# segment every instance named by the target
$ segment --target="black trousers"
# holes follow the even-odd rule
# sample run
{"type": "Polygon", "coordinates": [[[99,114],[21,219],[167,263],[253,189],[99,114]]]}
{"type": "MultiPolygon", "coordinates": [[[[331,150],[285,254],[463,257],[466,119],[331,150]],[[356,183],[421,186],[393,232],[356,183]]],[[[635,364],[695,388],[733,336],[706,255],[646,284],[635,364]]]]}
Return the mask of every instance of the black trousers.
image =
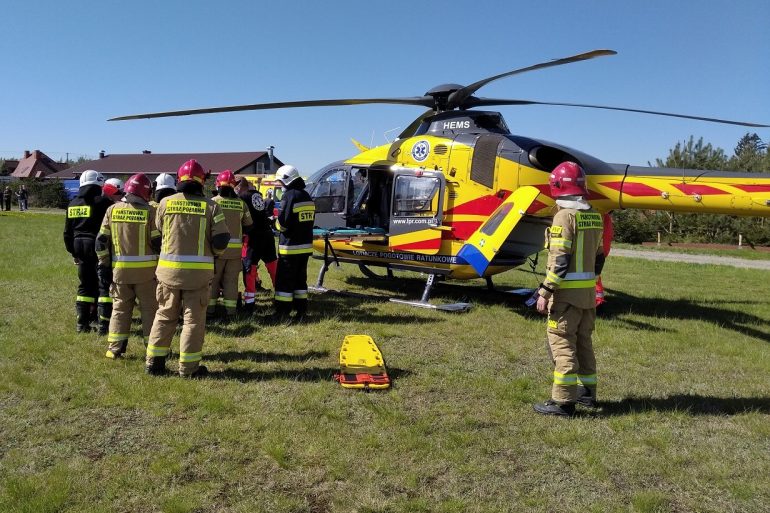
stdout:
{"type": "Polygon", "coordinates": [[[78,273],[79,283],[77,291],[77,302],[96,303],[99,296],[99,286],[97,274],[97,267],[98,261],[94,247],[94,239],[86,237],[76,237],[74,240],[74,251],[73,256],[81,261],[78,265],[78,273]]]}
{"type": "Polygon", "coordinates": [[[307,288],[307,267],[310,253],[294,255],[279,255],[276,277],[275,292],[275,306],[278,313],[288,313],[294,308],[300,316],[304,314],[307,308],[308,293],[307,288]]]}

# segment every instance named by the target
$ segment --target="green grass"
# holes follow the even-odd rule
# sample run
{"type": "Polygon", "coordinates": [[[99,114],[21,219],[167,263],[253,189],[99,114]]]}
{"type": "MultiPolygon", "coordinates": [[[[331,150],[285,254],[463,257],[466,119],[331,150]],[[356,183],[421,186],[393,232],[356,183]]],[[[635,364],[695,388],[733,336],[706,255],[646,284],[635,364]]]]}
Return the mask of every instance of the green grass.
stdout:
{"type": "MultiPolygon", "coordinates": [[[[103,337],[74,334],[75,271],[60,242],[63,218],[49,214],[0,215],[0,456],[0,511],[326,512],[607,511],[767,511],[770,494],[770,272],[610,257],[604,278],[611,300],[600,316],[595,337],[603,411],[568,420],[539,417],[530,404],[548,396],[550,367],[545,354],[545,322],[511,300],[484,291],[481,281],[436,286],[433,298],[440,303],[466,298],[475,304],[470,313],[451,315],[385,302],[328,295],[311,297],[311,314],[307,324],[284,326],[268,323],[269,296],[262,296],[254,323],[242,319],[228,327],[210,327],[204,349],[212,378],[199,381],[144,376],[141,340],[133,337],[125,360],[107,361],[103,337]],[[366,333],[378,342],[395,383],[392,390],[368,393],[345,390],[332,381],[343,336],[366,333]]],[[[367,281],[353,267],[331,268],[326,285],[383,296],[416,297],[422,291],[422,279],[408,274],[394,283],[367,281]]],[[[497,277],[498,286],[535,286],[539,278],[521,270],[497,277]]]]}

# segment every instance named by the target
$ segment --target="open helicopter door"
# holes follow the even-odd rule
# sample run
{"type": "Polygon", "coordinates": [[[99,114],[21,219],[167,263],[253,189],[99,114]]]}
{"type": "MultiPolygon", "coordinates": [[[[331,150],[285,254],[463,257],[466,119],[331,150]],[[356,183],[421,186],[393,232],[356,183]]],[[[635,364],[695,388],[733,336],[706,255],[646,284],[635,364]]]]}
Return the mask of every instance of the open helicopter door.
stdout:
{"type": "Polygon", "coordinates": [[[390,203],[389,236],[390,249],[428,255],[438,254],[441,244],[442,232],[441,223],[443,216],[443,205],[445,186],[445,180],[442,172],[405,168],[393,170],[392,197],[390,203]]]}
{"type": "Polygon", "coordinates": [[[515,190],[470,237],[457,254],[459,260],[463,260],[472,266],[479,276],[483,277],[492,260],[500,250],[508,237],[517,225],[523,218],[527,210],[540,193],[537,188],[530,186],[524,186],[515,190]]]}

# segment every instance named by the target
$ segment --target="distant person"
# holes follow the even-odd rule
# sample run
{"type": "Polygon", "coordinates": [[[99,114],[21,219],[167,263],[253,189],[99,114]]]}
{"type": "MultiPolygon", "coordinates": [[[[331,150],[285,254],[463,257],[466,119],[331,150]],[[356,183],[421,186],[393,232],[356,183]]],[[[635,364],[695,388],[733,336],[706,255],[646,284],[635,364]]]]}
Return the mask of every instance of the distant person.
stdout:
{"type": "Polygon", "coordinates": [[[6,186],[3,193],[3,201],[4,203],[5,211],[10,211],[11,209],[12,191],[10,187],[6,186]]]}
{"type": "Polygon", "coordinates": [[[261,285],[257,269],[258,263],[262,259],[269,275],[275,291],[277,260],[275,244],[275,237],[272,230],[271,222],[272,210],[268,211],[268,204],[263,198],[259,191],[244,177],[240,177],[235,191],[248,207],[253,221],[252,227],[244,233],[241,257],[244,284],[243,301],[244,312],[248,314],[254,311],[257,287],[261,285]]]}
{"type": "Polygon", "coordinates": [[[16,194],[18,200],[19,206],[20,211],[24,211],[28,210],[28,192],[25,185],[22,184],[16,194]]]}
{"type": "Polygon", "coordinates": [[[236,313],[239,282],[238,278],[242,268],[241,260],[242,236],[244,230],[250,229],[253,223],[249,208],[235,193],[235,175],[229,170],[224,170],[217,175],[215,183],[218,194],[212,198],[219,206],[224,214],[230,237],[226,250],[215,259],[215,271],[212,283],[207,313],[207,321],[217,317],[217,309],[220,292],[225,311],[221,319],[225,322],[236,313]]]}
{"type": "Polygon", "coordinates": [[[296,168],[290,165],[284,165],[279,168],[276,174],[276,179],[285,190],[281,199],[281,207],[276,222],[276,227],[279,231],[278,261],[275,292],[274,296],[276,313],[279,318],[287,318],[292,310],[296,310],[297,319],[301,321],[307,310],[308,297],[307,282],[307,266],[312,250],[315,204],[305,189],[305,183],[296,168]]]}
{"type": "Polygon", "coordinates": [[[185,317],[180,337],[179,374],[184,377],[204,377],[209,370],[201,364],[205,332],[206,310],[208,304],[210,285],[214,275],[214,258],[227,248],[230,238],[225,221],[225,216],[218,204],[204,197],[204,188],[206,173],[196,160],[189,160],[182,165],[178,172],[179,183],[177,187],[178,193],[167,197],[161,201],[157,211],[156,227],[161,233],[162,240],[156,275],[158,282],[157,291],[158,309],[154,319],[146,352],[146,373],[159,376],[166,372],[165,361],[181,315],[185,317]]]}
{"type": "Polygon", "coordinates": [[[548,342],[554,365],[551,399],[534,405],[535,412],[547,415],[574,416],[576,403],[592,408],[596,408],[596,364],[592,343],[596,312],[596,278],[601,272],[604,262],[602,239],[603,235],[602,216],[591,208],[587,200],[588,195],[584,170],[576,162],[562,162],[551,172],[549,182],[551,195],[556,201],[556,209],[551,226],[546,233],[548,256],[546,277],[537,292],[537,311],[548,314],[547,328],[548,342]]]}
{"type": "Polygon", "coordinates": [[[99,296],[99,282],[97,272],[97,256],[95,252],[95,239],[99,231],[105,213],[111,202],[101,194],[104,178],[102,174],[93,170],[87,170],[80,174],[78,195],[70,202],[67,208],[63,238],[67,251],[71,254],[78,269],[79,284],[76,299],[77,324],[76,329],[78,333],[91,331],[90,324],[98,309],[99,329],[106,333],[111,313],[111,298],[99,296]]]}
{"type": "Polygon", "coordinates": [[[155,225],[156,209],[148,203],[151,192],[151,182],[143,172],[130,177],[125,184],[125,197],[107,209],[96,242],[96,251],[99,261],[98,274],[101,288],[110,288],[113,305],[109,326],[106,357],[112,359],[122,358],[127,349],[134,306],[138,300],[141,314],[144,343],[148,344],[150,332],[157,307],[155,273],[160,249],[161,235],[155,225]]]}

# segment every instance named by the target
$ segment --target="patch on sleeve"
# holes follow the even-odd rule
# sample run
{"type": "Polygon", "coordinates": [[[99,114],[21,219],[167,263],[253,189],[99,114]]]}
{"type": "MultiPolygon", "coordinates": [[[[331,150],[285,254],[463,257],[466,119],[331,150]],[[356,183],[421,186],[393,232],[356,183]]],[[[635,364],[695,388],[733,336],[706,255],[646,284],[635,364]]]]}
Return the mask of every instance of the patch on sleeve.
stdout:
{"type": "Polygon", "coordinates": [[[553,226],[551,227],[550,228],[550,233],[555,236],[561,235],[563,228],[562,226],[553,226]]]}

